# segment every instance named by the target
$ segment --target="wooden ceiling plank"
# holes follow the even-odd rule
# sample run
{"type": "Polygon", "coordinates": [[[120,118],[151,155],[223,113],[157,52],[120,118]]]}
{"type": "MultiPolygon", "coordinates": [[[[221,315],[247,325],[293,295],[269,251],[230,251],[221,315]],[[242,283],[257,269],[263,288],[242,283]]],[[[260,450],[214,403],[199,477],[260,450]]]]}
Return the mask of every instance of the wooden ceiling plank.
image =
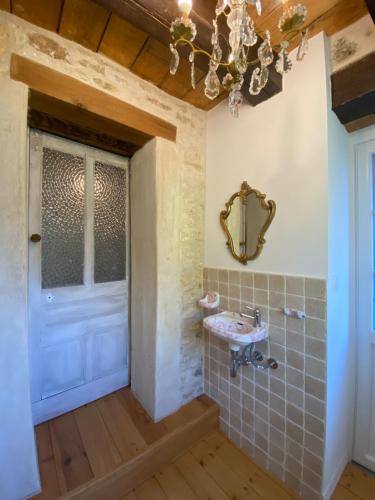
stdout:
{"type": "Polygon", "coordinates": [[[145,44],[142,50],[131,67],[131,68],[136,74],[158,86],[166,76],[169,71],[170,63],[170,52],[168,48],[154,38],[149,38],[145,44]]]}
{"type": "MultiPolygon", "coordinates": [[[[170,24],[178,13],[177,4],[175,0],[139,0],[94,0],[99,4],[111,10],[129,22],[147,33],[162,45],[168,48],[170,41],[170,24]]],[[[216,4],[216,0],[194,0],[193,9],[190,16],[197,26],[197,36],[195,42],[198,46],[210,52],[212,48],[211,44],[212,24],[216,4]]],[[[270,84],[263,90],[259,96],[252,96],[248,91],[251,75],[250,71],[245,74],[245,84],[242,90],[246,100],[255,105],[282,90],[282,78],[273,67],[270,71],[270,84]]],[[[196,57],[196,67],[200,68],[205,74],[208,70],[208,62],[206,58],[196,57]]],[[[144,66],[139,74],[155,83],[159,78],[153,79],[144,75],[146,69],[144,66]]],[[[218,69],[219,78],[222,79],[226,72],[222,67],[218,69]]],[[[257,47],[253,47],[249,58],[256,54],[257,47]]],[[[132,68],[137,73],[137,61],[132,68]]],[[[227,28],[225,21],[223,25],[226,30],[227,28]]],[[[186,52],[182,55],[187,58],[186,52]]],[[[143,57],[140,62],[144,62],[143,57]]]]}
{"type": "MultiPolygon", "coordinates": [[[[308,13],[305,25],[309,27],[309,38],[323,31],[329,36],[351,24],[367,14],[367,10],[365,0],[303,0],[303,4],[307,7],[308,13]]],[[[253,15],[256,30],[262,33],[267,29],[271,32],[271,39],[273,46],[281,42],[282,35],[277,25],[283,11],[283,7],[280,3],[272,8],[267,9],[268,4],[267,2],[264,14],[260,17],[253,15]]],[[[291,40],[289,49],[292,50],[299,44],[299,37],[297,36],[291,40]]]]}
{"type": "Polygon", "coordinates": [[[147,33],[135,27],[115,14],[113,13],[106,29],[100,45],[98,51],[104,55],[124,66],[129,67],[133,64],[145,43],[148,37],[147,33]]]}
{"type": "Polygon", "coordinates": [[[324,13],[311,24],[310,22],[309,31],[310,36],[314,36],[323,30],[329,37],[360,19],[368,13],[364,0],[342,0],[333,7],[324,13]]]}
{"type": "Polygon", "coordinates": [[[64,37],[74,41],[94,51],[98,49],[110,17],[110,11],[91,0],[65,0],[60,24],[59,33],[64,37]]]}
{"type": "Polygon", "coordinates": [[[24,19],[29,22],[48,30],[55,31],[58,29],[59,22],[63,1],[64,0],[49,0],[47,6],[45,0],[12,0],[12,13],[24,19]]]}
{"type": "Polygon", "coordinates": [[[11,59],[10,74],[13,79],[24,83],[30,88],[40,93],[79,107],[97,115],[134,130],[150,137],[158,136],[175,142],[177,130],[175,126],[164,120],[90,86],[78,80],[21,56],[13,54],[11,59]]]}
{"type": "Polygon", "coordinates": [[[199,108],[204,109],[212,102],[205,96],[204,92],[205,84],[204,82],[205,78],[202,78],[196,85],[195,89],[191,89],[184,97],[183,100],[199,108]]]}
{"type": "MultiPolygon", "coordinates": [[[[166,92],[178,98],[182,98],[192,89],[191,80],[191,66],[185,59],[181,59],[178,69],[175,75],[171,75],[169,72],[162,82],[160,88],[166,92]]],[[[204,76],[204,72],[196,67],[195,70],[195,74],[196,82],[199,82],[204,76]]]]}

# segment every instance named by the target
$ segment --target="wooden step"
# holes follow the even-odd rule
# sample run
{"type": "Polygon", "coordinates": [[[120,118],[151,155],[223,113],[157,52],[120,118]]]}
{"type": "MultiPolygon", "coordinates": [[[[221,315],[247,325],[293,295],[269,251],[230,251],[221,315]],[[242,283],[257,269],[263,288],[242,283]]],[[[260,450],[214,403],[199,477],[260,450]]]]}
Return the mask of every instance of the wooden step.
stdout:
{"type": "Polygon", "coordinates": [[[198,398],[177,413],[162,421],[166,433],[158,439],[154,440],[145,448],[127,462],[120,465],[109,472],[86,483],[66,493],[60,498],[64,500],[112,500],[122,497],[156,473],[164,465],[175,459],[203,437],[218,429],[219,407],[213,403],[209,404],[204,400],[198,398]]]}

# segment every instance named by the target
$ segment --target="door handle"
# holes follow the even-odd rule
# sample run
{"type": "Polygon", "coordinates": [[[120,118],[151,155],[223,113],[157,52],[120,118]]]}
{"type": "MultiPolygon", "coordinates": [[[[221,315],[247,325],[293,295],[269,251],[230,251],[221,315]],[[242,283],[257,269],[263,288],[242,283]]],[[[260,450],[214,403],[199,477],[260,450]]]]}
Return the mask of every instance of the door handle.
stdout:
{"type": "Polygon", "coordinates": [[[40,242],[41,240],[41,235],[36,233],[30,236],[30,241],[36,243],[36,242],[40,242]]]}

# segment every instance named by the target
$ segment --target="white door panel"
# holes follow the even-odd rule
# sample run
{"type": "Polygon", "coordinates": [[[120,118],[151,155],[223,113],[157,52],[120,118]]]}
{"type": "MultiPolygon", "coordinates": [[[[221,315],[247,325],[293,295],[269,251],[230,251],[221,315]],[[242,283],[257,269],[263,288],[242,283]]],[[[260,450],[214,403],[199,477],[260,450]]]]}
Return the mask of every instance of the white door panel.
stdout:
{"type": "Polygon", "coordinates": [[[29,251],[30,357],[33,407],[35,422],[40,422],[115,390],[128,383],[128,282],[128,163],[127,159],[33,130],[30,135],[29,234],[41,234],[41,242],[30,242],[29,251]]]}
{"type": "Polygon", "coordinates": [[[357,367],[357,395],[354,452],[354,460],[375,472],[375,356],[374,303],[374,210],[375,179],[374,175],[375,165],[375,139],[358,145],[355,152],[356,178],[356,278],[357,301],[356,305],[357,317],[358,352],[357,367]]]}
{"type": "Polygon", "coordinates": [[[81,337],[74,340],[64,340],[63,342],[49,346],[41,347],[42,369],[42,400],[54,395],[68,390],[78,386],[85,382],[85,373],[84,364],[85,352],[84,339],[81,337]]]}

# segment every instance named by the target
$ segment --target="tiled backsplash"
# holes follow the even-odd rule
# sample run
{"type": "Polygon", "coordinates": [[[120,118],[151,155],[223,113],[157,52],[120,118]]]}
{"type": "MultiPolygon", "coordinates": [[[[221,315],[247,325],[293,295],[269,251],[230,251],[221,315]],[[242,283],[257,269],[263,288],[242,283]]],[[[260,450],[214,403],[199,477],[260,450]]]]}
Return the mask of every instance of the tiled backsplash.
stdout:
{"type": "Polygon", "coordinates": [[[221,296],[220,309],[246,313],[245,306],[257,307],[261,310],[262,320],[269,324],[269,340],[257,344],[257,349],[277,360],[279,365],[277,370],[264,371],[251,366],[240,366],[237,378],[231,378],[229,372],[229,349],[226,343],[205,332],[204,381],[206,393],[219,403],[221,411],[220,421],[222,430],[237,444],[256,461],[284,481],[305,499],[320,498],[324,447],[326,375],[326,280],[207,268],[204,272],[204,290],[218,290],[221,296]],[[306,319],[287,318],[282,311],[283,306],[306,311],[306,319]]]}

